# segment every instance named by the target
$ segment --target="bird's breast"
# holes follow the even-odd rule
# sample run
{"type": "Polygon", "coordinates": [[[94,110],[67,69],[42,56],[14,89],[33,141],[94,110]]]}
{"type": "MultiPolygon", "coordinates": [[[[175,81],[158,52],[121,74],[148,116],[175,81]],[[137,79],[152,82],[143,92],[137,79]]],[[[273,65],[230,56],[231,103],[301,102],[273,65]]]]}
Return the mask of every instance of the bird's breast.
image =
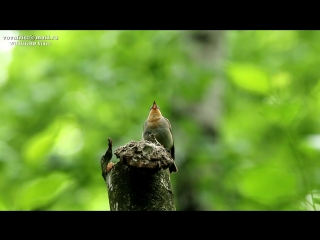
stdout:
{"type": "Polygon", "coordinates": [[[169,127],[165,119],[160,119],[159,121],[151,122],[150,121],[146,121],[144,128],[143,137],[143,139],[150,141],[152,140],[150,136],[149,135],[153,133],[155,136],[158,142],[164,146],[165,148],[170,149],[173,145],[173,140],[172,135],[170,131],[169,127]]]}

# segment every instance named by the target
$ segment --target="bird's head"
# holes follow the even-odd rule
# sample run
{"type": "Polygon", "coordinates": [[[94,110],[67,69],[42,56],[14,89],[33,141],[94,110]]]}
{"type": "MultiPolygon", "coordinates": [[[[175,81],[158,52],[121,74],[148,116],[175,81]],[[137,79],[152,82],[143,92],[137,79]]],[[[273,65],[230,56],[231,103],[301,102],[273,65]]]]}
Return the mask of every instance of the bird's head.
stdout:
{"type": "Polygon", "coordinates": [[[155,121],[161,118],[162,116],[160,109],[156,103],[155,101],[154,101],[152,106],[151,106],[148,118],[148,121],[155,121]]]}

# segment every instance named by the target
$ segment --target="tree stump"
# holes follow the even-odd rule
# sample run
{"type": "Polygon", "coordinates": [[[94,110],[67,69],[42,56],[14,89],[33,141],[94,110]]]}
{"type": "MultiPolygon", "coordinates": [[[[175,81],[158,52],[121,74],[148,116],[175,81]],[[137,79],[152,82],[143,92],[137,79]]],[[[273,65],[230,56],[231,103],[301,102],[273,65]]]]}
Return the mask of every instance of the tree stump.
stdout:
{"type": "Polygon", "coordinates": [[[108,162],[111,160],[110,151],[112,152],[112,144],[109,139],[109,148],[105,155],[101,158],[102,173],[108,188],[110,208],[113,211],[175,211],[174,198],[171,186],[169,167],[173,162],[170,151],[164,148],[154,138],[154,142],[144,140],[138,141],[131,141],[125,145],[117,148],[113,153],[121,160],[115,164],[108,162]]]}

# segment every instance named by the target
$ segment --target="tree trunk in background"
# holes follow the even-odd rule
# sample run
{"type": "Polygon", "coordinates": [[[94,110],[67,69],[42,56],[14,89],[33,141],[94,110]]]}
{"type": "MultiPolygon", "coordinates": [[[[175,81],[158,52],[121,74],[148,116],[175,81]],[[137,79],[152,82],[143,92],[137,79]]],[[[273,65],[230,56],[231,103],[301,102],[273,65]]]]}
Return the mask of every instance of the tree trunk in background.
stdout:
{"type": "Polygon", "coordinates": [[[204,131],[205,135],[209,131],[209,136],[215,136],[216,134],[217,127],[221,114],[221,101],[224,88],[223,70],[224,56],[224,31],[196,31],[194,32],[189,32],[186,36],[189,43],[192,55],[195,61],[200,62],[204,68],[212,69],[212,73],[215,73],[210,86],[205,93],[201,101],[196,103],[188,104],[188,110],[183,112],[188,113],[191,118],[195,119],[204,131]]]}
{"type": "MultiPolygon", "coordinates": [[[[222,110],[222,97],[224,90],[224,82],[223,69],[225,44],[224,43],[224,31],[193,31],[185,33],[187,48],[190,49],[194,61],[200,62],[204,68],[212,69],[213,76],[211,84],[203,94],[201,101],[197,102],[188,102],[178,101],[174,106],[173,112],[178,114],[177,118],[188,118],[194,120],[201,130],[204,141],[213,143],[218,136],[218,127],[222,110]]],[[[199,187],[198,183],[201,177],[201,168],[199,168],[199,174],[192,174],[192,171],[197,171],[192,161],[191,157],[195,158],[189,149],[182,149],[185,153],[185,158],[180,163],[179,178],[176,183],[177,199],[179,203],[179,210],[208,210],[200,200],[199,187]],[[194,179],[195,175],[198,179],[194,179]]],[[[200,147],[201,143],[195,139],[196,144],[200,147]]]]}

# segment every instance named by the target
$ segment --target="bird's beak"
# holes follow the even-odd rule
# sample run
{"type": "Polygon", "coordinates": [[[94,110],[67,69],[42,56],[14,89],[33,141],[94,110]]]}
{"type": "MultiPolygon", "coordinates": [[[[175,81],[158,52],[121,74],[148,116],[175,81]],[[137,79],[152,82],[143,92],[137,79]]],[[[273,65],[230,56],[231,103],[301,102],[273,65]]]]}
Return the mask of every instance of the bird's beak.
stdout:
{"type": "Polygon", "coordinates": [[[152,109],[157,109],[158,107],[155,101],[154,100],[152,107],[152,109]]]}

